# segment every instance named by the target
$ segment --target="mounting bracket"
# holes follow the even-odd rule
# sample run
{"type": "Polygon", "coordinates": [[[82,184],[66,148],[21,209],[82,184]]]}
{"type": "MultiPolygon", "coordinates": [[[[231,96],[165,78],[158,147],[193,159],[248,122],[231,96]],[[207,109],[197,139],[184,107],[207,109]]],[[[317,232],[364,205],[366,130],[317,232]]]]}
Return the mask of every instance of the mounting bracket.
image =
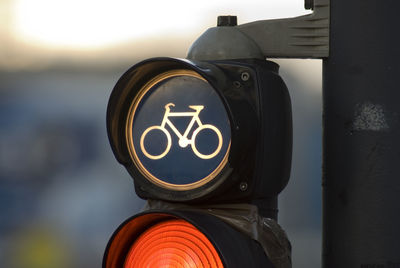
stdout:
{"type": "Polygon", "coordinates": [[[222,16],[218,18],[218,27],[214,27],[209,29],[195,41],[189,50],[187,59],[203,60],[207,60],[255,58],[325,58],[329,56],[329,33],[330,11],[330,0],[305,0],[305,7],[313,9],[313,13],[307,15],[291,18],[268,20],[262,20],[240,25],[236,25],[236,17],[232,16],[222,16]]]}

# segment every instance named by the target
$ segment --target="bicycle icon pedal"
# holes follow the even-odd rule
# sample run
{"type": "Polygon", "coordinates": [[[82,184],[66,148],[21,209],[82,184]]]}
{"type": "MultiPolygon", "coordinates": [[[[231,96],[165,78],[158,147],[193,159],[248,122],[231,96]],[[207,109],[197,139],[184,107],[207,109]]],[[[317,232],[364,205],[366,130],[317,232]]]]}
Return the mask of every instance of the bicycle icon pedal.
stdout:
{"type": "Polygon", "coordinates": [[[219,129],[213,125],[209,124],[203,124],[199,117],[200,112],[204,109],[204,105],[190,105],[187,107],[194,111],[184,112],[171,112],[171,107],[175,107],[175,103],[169,103],[165,105],[165,112],[161,124],[148,127],[141,136],[140,141],[140,148],[145,156],[153,160],[161,159],[167,155],[171,148],[172,144],[171,134],[166,127],[168,125],[169,127],[178,138],[178,143],[181,148],[185,148],[190,145],[193,152],[196,156],[202,159],[210,159],[215,157],[220,151],[222,147],[223,141],[222,135],[219,129]],[[204,154],[199,151],[196,146],[196,139],[199,133],[205,130],[211,130],[218,136],[218,144],[214,151],[209,154],[204,154]],[[145,147],[145,137],[151,132],[156,132],[160,131],[167,137],[167,142],[165,150],[161,153],[157,155],[153,155],[148,152],[145,147]],[[183,134],[179,131],[170,119],[172,117],[191,117],[191,119],[183,134]],[[199,126],[194,130],[190,139],[188,137],[195,123],[199,126]]]}

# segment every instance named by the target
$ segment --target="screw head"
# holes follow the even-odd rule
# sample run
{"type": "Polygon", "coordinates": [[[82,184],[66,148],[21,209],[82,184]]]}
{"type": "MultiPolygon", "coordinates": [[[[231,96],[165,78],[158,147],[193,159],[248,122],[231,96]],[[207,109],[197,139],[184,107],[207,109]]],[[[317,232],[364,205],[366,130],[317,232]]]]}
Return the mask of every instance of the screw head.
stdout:
{"type": "Polygon", "coordinates": [[[240,190],[242,191],[246,191],[248,187],[248,184],[245,182],[241,182],[239,186],[240,190]]]}
{"type": "Polygon", "coordinates": [[[238,81],[234,81],[233,84],[236,88],[240,88],[241,87],[241,83],[238,81]]]}
{"type": "Polygon", "coordinates": [[[241,75],[241,79],[244,81],[248,81],[250,77],[250,74],[247,72],[243,72],[241,75]]]}

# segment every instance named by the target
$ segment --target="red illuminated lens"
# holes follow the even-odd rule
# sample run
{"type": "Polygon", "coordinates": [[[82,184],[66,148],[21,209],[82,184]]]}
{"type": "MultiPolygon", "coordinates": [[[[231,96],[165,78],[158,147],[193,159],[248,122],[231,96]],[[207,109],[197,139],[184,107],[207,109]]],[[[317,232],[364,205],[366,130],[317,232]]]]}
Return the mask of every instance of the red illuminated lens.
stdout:
{"type": "Polygon", "coordinates": [[[222,268],[222,262],[216,250],[206,236],[191,224],[181,219],[168,220],[155,225],[148,229],[135,241],[130,250],[125,261],[124,268],[157,268],[161,267],[166,268],[222,268]]]}

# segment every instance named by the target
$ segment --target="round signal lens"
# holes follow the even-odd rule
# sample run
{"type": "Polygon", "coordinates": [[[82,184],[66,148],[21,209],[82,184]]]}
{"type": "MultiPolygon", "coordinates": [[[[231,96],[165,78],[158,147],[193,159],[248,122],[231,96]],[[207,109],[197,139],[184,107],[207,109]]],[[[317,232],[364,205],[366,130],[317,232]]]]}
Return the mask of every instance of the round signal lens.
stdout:
{"type": "Polygon", "coordinates": [[[157,224],[146,230],[133,244],[128,253],[125,261],[124,268],[164,267],[169,268],[222,268],[223,264],[215,248],[206,236],[194,226],[186,221],[181,219],[172,219],[157,224]]]}
{"type": "Polygon", "coordinates": [[[177,191],[184,191],[196,189],[212,181],[227,164],[231,142],[231,133],[230,120],[224,104],[218,93],[207,80],[194,71],[181,69],[165,72],[156,76],[143,86],[132,102],[128,114],[126,129],[126,140],[131,158],[135,165],[146,179],[160,187],[177,191]]]}

